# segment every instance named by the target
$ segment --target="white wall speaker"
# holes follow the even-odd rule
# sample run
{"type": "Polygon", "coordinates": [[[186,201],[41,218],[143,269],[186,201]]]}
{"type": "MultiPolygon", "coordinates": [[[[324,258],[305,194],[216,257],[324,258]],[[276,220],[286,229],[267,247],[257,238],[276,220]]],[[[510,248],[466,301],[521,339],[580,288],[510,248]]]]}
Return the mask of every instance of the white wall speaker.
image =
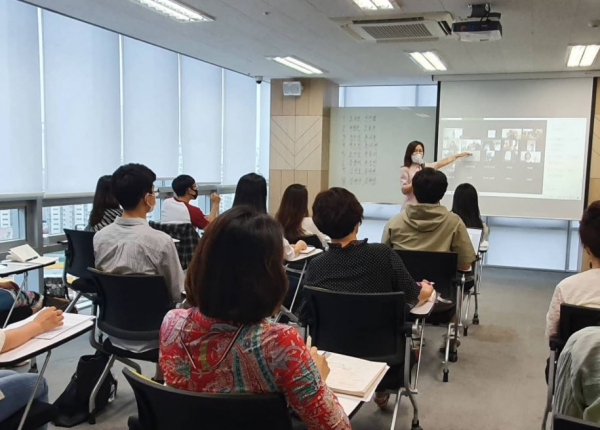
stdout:
{"type": "Polygon", "coordinates": [[[302,92],[302,86],[301,82],[295,81],[284,81],[283,84],[283,95],[286,96],[300,96],[302,92]]]}

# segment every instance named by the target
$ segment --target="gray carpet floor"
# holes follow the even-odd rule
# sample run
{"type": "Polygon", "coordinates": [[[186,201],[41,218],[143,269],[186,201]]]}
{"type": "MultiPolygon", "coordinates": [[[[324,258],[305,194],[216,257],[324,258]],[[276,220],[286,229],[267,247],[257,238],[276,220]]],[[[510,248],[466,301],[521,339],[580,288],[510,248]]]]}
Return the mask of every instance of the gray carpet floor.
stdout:
{"type": "MultiPolygon", "coordinates": [[[[548,351],[544,338],[545,316],[555,285],[567,275],[551,272],[485,268],[480,307],[480,325],[471,327],[468,337],[462,339],[458,362],[451,363],[450,382],[442,383],[441,355],[438,351],[444,329],[440,327],[427,327],[417,401],[420,409],[420,422],[424,430],[504,430],[508,429],[531,430],[540,428],[546,392],[544,369],[548,351]]],[[[63,391],[75,369],[79,355],[93,353],[86,338],[81,338],[56,350],[53,355],[46,374],[50,387],[50,396],[52,401],[63,391]]],[[[121,373],[122,365],[117,363],[114,370],[119,376],[119,387],[117,399],[100,415],[94,427],[84,424],[76,428],[93,428],[97,430],[127,429],[127,418],[137,411],[132,391],[121,373]]],[[[392,415],[392,405],[382,412],[372,402],[363,406],[351,421],[354,430],[389,429],[392,415]]],[[[408,399],[403,397],[395,430],[410,430],[412,412],[408,399]]],[[[153,365],[142,364],[145,375],[153,375],[153,365]]]]}

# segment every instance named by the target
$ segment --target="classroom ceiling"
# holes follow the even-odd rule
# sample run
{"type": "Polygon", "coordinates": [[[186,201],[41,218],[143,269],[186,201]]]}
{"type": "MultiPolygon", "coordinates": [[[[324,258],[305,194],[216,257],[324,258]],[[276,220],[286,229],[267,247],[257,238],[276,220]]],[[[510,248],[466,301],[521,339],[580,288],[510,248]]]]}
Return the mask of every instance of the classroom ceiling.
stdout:
{"type": "MultiPolygon", "coordinates": [[[[600,19],[600,0],[499,0],[491,3],[493,11],[502,12],[503,38],[498,42],[466,43],[452,38],[430,42],[393,43],[379,44],[355,41],[329,18],[366,16],[351,0],[185,0],[188,4],[214,17],[215,22],[179,23],[128,0],[27,0],[27,2],[54,11],[230,69],[253,76],[260,75],[266,79],[298,76],[294,71],[265,58],[271,56],[296,56],[328,72],[323,76],[343,85],[387,85],[431,82],[431,74],[422,70],[405,55],[407,50],[437,50],[448,66],[448,74],[475,74],[567,71],[565,63],[567,46],[573,44],[600,43],[600,28],[592,28],[587,23],[600,19]]],[[[402,13],[414,13],[448,11],[455,20],[469,16],[468,0],[397,0],[402,13]]],[[[600,70],[599,57],[591,69],[600,70]]]]}

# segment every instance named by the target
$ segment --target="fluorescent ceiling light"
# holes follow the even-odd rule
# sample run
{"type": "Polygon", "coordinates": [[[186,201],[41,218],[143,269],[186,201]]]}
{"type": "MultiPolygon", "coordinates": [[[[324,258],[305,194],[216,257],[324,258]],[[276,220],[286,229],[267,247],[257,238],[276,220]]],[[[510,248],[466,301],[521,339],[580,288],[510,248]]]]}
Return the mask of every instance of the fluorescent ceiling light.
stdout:
{"type": "Polygon", "coordinates": [[[587,46],[583,55],[580,63],[580,67],[588,67],[592,65],[593,64],[600,49],[600,45],[591,45],[587,46]]]}
{"type": "Polygon", "coordinates": [[[145,6],[156,12],[161,13],[179,21],[184,22],[214,21],[213,18],[194,9],[186,5],[185,6],[172,0],[132,0],[145,6]]]}
{"type": "Polygon", "coordinates": [[[394,9],[394,0],[353,0],[355,4],[364,10],[385,10],[394,9]]]}
{"type": "Polygon", "coordinates": [[[410,57],[419,65],[426,71],[446,71],[448,67],[446,67],[441,59],[438,54],[432,51],[425,52],[413,52],[409,53],[410,57]]]}
{"type": "Polygon", "coordinates": [[[575,45],[568,47],[568,52],[567,67],[588,67],[592,66],[600,49],[600,45],[575,45]]]}
{"type": "Polygon", "coordinates": [[[288,67],[309,75],[316,74],[321,74],[325,72],[292,56],[288,56],[286,57],[278,57],[268,58],[288,67]]]}

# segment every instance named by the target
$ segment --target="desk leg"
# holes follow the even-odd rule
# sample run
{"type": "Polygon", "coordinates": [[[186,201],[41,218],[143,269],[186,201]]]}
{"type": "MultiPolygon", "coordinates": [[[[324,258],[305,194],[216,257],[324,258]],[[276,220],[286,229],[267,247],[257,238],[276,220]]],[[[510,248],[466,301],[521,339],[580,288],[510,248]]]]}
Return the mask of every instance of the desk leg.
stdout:
{"type": "Polygon", "coordinates": [[[52,351],[48,351],[47,356],[45,360],[40,373],[37,380],[30,398],[27,404],[24,412],[21,421],[17,430],[22,430],[24,426],[26,419],[40,384],[43,378],[43,376],[50,358],[52,351]]]}
{"type": "Polygon", "coordinates": [[[15,307],[22,288],[21,287],[16,290],[15,289],[16,293],[15,299],[11,307],[4,323],[3,328],[4,330],[7,326],[9,321],[15,307]]]}

